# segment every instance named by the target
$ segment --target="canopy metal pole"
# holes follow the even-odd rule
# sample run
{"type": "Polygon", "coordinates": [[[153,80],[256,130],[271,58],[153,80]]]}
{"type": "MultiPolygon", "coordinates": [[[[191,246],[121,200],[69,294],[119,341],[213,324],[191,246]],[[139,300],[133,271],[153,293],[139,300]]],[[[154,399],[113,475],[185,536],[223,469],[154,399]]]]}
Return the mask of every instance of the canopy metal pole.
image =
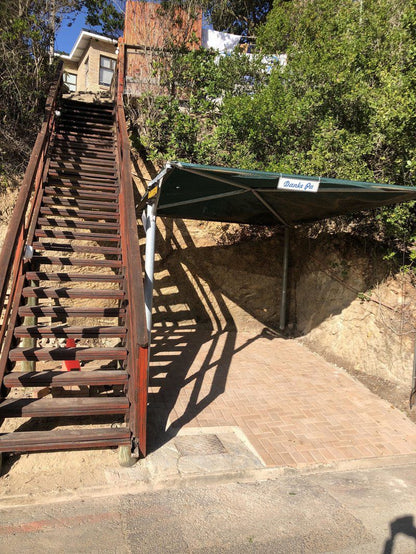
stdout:
{"type": "Polygon", "coordinates": [[[144,295],[145,297],[145,308],[147,329],[149,338],[149,345],[151,340],[152,316],[152,302],[153,298],[154,276],[155,247],[156,233],[156,225],[157,203],[153,202],[147,205],[146,210],[146,216],[145,220],[146,234],[145,263],[144,295]]]}
{"type": "Polygon", "coordinates": [[[286,326],[287,297],[288,266],[289,256],[289,227],[285,225],[284,230],[284,242],[283,265],[282,288],[281,304],[280,311],[280,330],[284,330],[286,326]]]}

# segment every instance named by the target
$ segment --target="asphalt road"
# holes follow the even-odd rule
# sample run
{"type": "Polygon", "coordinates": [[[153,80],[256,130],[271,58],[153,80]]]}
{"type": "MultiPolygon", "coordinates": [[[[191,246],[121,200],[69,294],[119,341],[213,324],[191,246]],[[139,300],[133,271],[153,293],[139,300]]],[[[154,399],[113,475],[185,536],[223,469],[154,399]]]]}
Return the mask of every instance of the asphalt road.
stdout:
{"type": "Polygon", "coordinates": [[[184,484],[174,490],[162,490],[137,494],[119,493],[115,490],[89,494],[76,500],[66,501],[59,495],[40,504],[23,503],[19,506],[5,506],[1,509],[0,550],[2,554],[22,552],[107,553],[295,553],[319,552],[415,554],[416,547],[416,463],[407,466],[351,471],[282,475],[273,480],[244,483],[197,485],[184,484]]]}

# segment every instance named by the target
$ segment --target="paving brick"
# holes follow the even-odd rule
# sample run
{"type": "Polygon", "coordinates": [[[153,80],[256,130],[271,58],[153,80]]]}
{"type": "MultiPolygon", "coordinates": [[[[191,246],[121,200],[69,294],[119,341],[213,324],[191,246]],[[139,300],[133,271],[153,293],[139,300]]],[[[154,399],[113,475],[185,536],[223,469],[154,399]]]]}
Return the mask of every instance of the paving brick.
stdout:
{"type": "Polygon", "coordinates": [[[166,347],[162,368],[155,358],[150,372],[162,372],[166,380],[158,387],[152,387],[151,404],[176,426],[196,427],[239,426],[267,465],[271,466],[288,465],[292,467],[343,460],[416,453],[416,426],[402,413],[371,393],[367,388],[340,369],[334,367],[295,341],[280,339],[254,338],[248,333],[223,333],[210,337],[189,327],[186,333],[179,329],[158,337],[156,330],[155,340],[160,339],[160,348],[166,347]],[[230,357],[229,348],[234,348],[234,354],[230,357]]]}

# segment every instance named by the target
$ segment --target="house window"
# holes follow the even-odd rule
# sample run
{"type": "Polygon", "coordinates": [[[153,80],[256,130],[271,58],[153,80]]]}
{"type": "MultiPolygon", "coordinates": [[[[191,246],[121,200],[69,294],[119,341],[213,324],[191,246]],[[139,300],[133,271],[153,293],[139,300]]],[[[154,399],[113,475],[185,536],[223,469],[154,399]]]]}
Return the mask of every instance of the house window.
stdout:
{"type": "Polygon", "coordinates": [[[64,83],[67,87],[70,92],[76,92],[77,88],[77,75],[72,73],[64,72],[63,79],[64,83]]]}
{"type": "Polygon", "coordinates": [[[100,58],[99,84],[108,86],[111,85],[116,63],[116,60],[101,55],[100,58]]]}

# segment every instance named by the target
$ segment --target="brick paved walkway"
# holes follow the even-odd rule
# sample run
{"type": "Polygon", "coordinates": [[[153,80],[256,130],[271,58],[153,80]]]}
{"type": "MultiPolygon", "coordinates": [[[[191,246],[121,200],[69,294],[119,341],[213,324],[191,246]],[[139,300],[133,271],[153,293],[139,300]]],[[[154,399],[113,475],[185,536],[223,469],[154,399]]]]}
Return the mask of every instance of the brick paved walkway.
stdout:
{"type": "Polygon", "coordinates": [[[149,419],[158,418],[159,430],[155,432],[162,436],[164,428],[178,429],[183,427],[240,426],[267,466],[305,466],[309,464],[416,453],[416,427],[404,414],[376,396],[344,371],[331,365],[295,341],[277,338],[266,332],[256,336],[241,332],[217,333],[198,331],[192,326],[166,330],[155,330],[151,367],[149,419]]]}

